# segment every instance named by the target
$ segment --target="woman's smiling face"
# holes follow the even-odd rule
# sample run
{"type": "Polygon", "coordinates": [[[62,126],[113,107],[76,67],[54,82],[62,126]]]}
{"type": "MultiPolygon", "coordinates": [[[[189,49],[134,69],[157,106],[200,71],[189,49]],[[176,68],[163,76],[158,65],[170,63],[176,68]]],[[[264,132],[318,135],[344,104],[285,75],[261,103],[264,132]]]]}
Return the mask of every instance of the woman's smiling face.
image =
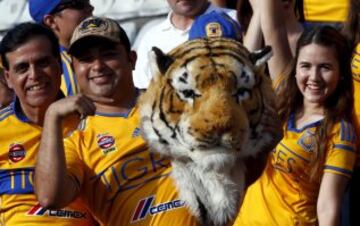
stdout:
{"type": "Polygon", "coordinates": [[[332,47],[327,47],[317,44],[313,43],[304,46],[300,49],[299,54],[297,61],[296,68],[296,79],[297,85],[304,98],[304,103],[323,104],[330,95],[335,91],[338,84],[340,78],[340,74],[339,63],[336,56],[336,50],[332,47]]]}

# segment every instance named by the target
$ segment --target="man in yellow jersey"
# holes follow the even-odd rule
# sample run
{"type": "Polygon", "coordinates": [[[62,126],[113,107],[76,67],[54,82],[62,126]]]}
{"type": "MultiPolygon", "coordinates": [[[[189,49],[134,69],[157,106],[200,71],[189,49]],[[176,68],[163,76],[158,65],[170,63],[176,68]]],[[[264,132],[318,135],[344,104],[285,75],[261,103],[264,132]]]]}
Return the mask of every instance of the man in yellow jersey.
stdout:
{"type": "Polygon", "coordinates": [[[44,116],[48,105],[64,95],[59,91],[61,78],[61,68],[58,42],[56,36],[48,29],[38,24],[24,23],[15,27],[8,32],[3,39],[0,46],[1,59],[5,70],[4,74],[8,84],[15,92],[16,96],[14,102],[0,111],[0,210],[0,225],[13,226],[26,225],[30,226],[47,225],[69,226],[74,225],[90,226],[94,223],[90,214],[85,206],[78,200],[61,209],[53,210],[42,207],[38,202],[33,190],[33,183],[34,169],[38,151],[44,116]]]}
{"type": "Polygon", "coordinates": [[[69,50],[73,58],[73,64],[82,94],[69,97],[54,103],[50,106],[45,116],[43,136],[41,141],[40,154],[36,167],[35,186],[40,203],[48,207],[61,208],[79,196],[84,200],[101,224],[113,226],[130,225],[196,225],[196,220],[188,213],[183,201],[179,199],[174,183],[169,176],[171,169],[169,160],[149,151],[148,147],[140,135],[140,127],[138,108],[135,103],[139,93],[134,87],[132,75],[136,60],[136,53],[130,50],[130,44],[125,32],[114,20],[104,18],[92,17],[83,21],[75,30],[69,50]],[[82,119],[78,130],[64,140],[60,132],[62,123],[69,116],[76,116],[82,119]]]}
{"type": "Polygon", "coordinates": [[[61,89],[66,96],[78,93],[77,81],[71,66],[71,58],[67,51],[73,31],[80,22],[86,18],[92,15],[93,8],[89,1],[90,0],[29,0],[29,11],[31,16],[37,23],[45,25],[51,29],[59,39],[63,73],[61,85],[61,89]]]}

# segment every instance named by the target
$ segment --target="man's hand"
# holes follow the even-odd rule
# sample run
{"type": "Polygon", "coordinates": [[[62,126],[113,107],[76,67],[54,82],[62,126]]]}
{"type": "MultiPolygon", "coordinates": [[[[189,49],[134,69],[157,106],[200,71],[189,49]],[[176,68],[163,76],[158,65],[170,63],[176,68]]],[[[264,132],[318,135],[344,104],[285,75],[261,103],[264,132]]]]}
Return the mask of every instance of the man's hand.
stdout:
{"type": "Polygon", "coordinates": [[[82,94],[78,94],[76,95],[67,97],[59,100],[55,102],[50,105],[47,111],[47,115],[56,119],[61,120],[67,117],[76,116],[81,119],[88,115],[92,115],[95,113],[96,109],[94,102],[105,103],[112,103],[113,101],[112,99],[108,98],[93,96],[88,95],[86,96],[82,94]]]}

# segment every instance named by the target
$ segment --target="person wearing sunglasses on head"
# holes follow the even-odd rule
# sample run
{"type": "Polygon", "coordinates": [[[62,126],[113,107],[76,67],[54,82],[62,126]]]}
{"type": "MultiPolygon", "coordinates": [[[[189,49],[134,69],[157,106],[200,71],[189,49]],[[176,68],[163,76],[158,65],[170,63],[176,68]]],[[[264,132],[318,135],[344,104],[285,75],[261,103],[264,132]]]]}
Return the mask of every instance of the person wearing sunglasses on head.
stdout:
{"type": "Polygon", "coordinates": [[[62,64],[63,75],[62,76],[61,89],[66,96],[78,93],[78,87],[76,77],[71,67],[71,58],[67,51],[73,31],[78,24],[85,19],[91,16],[94,8],[93,7],[88,0],[29,0],[29,11],[31,16],[37,23],[42,24],[50,28],[55,34],[59,40],[62,64]]]}

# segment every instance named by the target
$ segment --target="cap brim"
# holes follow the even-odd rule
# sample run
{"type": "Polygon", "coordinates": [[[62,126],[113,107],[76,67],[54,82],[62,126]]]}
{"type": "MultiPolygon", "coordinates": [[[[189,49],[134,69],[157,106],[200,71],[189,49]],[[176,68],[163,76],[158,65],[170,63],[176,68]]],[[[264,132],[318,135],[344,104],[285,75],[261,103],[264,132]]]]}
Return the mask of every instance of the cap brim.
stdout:
{"type": "Polygon", "coordinates": [[[95,35],[90,34],[82,37],[74,42],[75,43],[72,43],[68,50],[69,54],[74,55],[76,55],[77,51],[78,53],[80,48],[82,50],[90,47],[92,46],[88,46],[91,42],[96,41],[100,42],[104,42],[119,43],[119,41],[108,37],[95,35]],[[82,46],[85,45],[87,46],[82,46]]]}

